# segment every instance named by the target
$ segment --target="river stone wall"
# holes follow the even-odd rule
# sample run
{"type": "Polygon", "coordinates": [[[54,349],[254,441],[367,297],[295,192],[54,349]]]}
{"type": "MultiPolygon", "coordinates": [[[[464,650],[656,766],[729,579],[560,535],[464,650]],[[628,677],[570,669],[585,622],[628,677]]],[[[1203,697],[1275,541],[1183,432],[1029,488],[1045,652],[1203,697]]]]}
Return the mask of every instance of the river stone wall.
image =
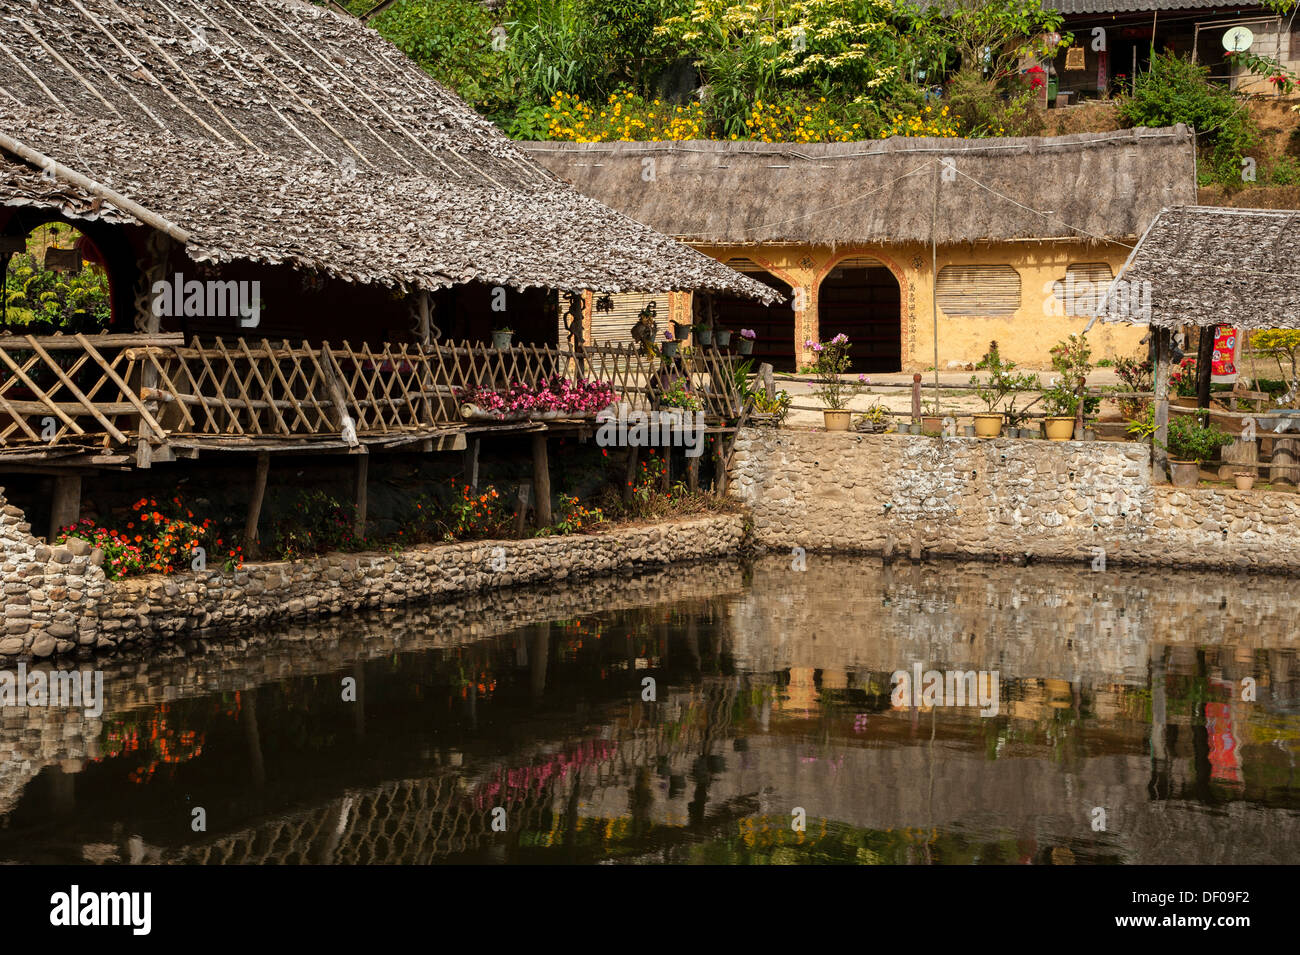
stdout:
{"type": "Polygon", "coordinates": [[[84,648],[104,649],[218,629],[224,632],[359,609],[444,600],[479,591],[640,569],[680,561],[711,559],[737,553],[744,543],[744,517],[738,514],[710,515],[669,524],[618,528],[605,533],[419,546],[396,553],[333,554],[294,562],[248,564],[234,573],[220,570],[109,581],[102,572],[100,554],[81,541],[51,547],[34,539],[20,509],[7,504],[0,488],[0,573],[4,589],[0,659],[43,658],[84,648]]]}
{"type": "Polygon", "coordinates": [[[1092,562],[1103,549],[1108,562],[1278,571],[1300,571],[1300,495],[1273,491],[1177,488],[1154,484],[1147,449],[1132,443],[955,438],[759,429],[741,431],[729,475],[732,495],[751,509],[754,544],[767,549],[794,548],[907,554],[1020,557],[1092,562]]]}

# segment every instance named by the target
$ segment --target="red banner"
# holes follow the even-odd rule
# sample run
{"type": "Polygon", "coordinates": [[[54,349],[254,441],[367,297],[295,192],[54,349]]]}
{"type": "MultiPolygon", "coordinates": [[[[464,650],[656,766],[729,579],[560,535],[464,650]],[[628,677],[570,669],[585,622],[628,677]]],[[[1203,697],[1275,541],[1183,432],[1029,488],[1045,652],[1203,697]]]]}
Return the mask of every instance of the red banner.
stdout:
{"type": "Polygon", "coordinates": [[[1212,361],[1212,382],[1217,383],[1234,383],[1237,379],[1236,361],[1238,342],[1238,332],[1233,326],[1218,326],[1215,331],[1212,361]]]}

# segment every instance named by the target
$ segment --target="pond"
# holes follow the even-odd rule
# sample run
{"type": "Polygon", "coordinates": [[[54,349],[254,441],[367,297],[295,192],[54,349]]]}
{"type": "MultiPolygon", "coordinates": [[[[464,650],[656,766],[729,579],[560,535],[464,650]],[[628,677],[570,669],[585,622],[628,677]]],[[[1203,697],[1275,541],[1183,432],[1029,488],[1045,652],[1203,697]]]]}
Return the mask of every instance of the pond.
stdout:
{"type": "Polygon", "coordinates": [[[149,655],[97,657],[80,665],[103,670],[103,713],[52,707],[0,710],[0,862],[405,863],[1293,863],[1300,861],[1300,677],[1294,630],[1300,607],[1292,581],[1276,578],[980,563],[883,564],[877,559],[809,554],[803,571],[788,557],[693,565],[284,627],[276,631],[162,646],[149,655]]]}

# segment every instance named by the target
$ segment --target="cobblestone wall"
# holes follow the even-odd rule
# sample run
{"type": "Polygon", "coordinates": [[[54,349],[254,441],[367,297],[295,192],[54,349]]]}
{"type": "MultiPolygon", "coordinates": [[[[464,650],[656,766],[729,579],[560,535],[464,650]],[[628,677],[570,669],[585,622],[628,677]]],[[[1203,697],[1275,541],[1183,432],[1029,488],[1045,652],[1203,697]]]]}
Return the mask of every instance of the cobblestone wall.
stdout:
{"type": "Polygon", "coordinates": [[[751,508],[755,544],[770,549],[795,547],[852,551],[939,554],[1093,560],[1102,548],[1109,562],[1293,571],[1300,568],[1300,495],[1218,488],[1186,490],[1153,484],[1147,449],[1128,443],[955,438],[747,429],[739,437],[731,474],[731,493],[751,508]]]}
{"type": "Polygon", "coordinates": [[[657,526],[621,528],[600,534],[422,546],[396,553],[335,554],[289,563],[250,564],[233,573],[219,570],[108,581],[99,565],[101,557],[82,541],[51,547],[33,539],[21,511],[7,503],[0,488],[0,575],[4,580],[3,635],[0,639],[0,659],[43,658],[85,647],[102,649],[216,629],[229,631],[282,620],[302,619],[357,609],[441,600],[473,592],[736,554],[744,540],[744,521],[740,515],[713,515],[657,526]]]}

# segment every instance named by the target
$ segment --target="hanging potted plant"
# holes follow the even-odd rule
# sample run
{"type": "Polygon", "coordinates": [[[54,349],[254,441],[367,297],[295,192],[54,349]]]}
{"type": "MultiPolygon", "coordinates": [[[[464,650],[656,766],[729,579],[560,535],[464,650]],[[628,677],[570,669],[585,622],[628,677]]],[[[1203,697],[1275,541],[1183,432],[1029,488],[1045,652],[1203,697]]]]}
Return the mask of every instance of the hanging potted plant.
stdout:
{"type": "Polygon", "coordinates": [[[1196,415],[1179,415],[1171,418],[1168,424],[1168,440],[1163,446],[1169,454],[1169,460],[1171,481],[1177,487],[1195,487],[1198,482],[1200,463],[1214,457],[1222,447],[1236,440],[1213,425],[1201,426],[1196,415]]]}
{"type": "Polygon", "coordinates": [[[716,343],[719,348],[725,348],[729,347],[732,333],[731,330],[718,328],[715,333],[716,343]]]}
{"type": "Polygon", "coordinates": [[[976,366],[976,370],[985,370],[989,372],[988,380],[984,382],[977,376],[971,376],[970,383],[986,407],[986,412],[973,414],[975,437],[994,438],[1000,434],[1003,426],[1004,415],[996,409],[1015,392],[1037,388],[1039,384],[1036,374],[1014,374],[1016,363],[1002,360],[996,341],[991,341],[987,352],[976,366]]]}
{"type": "Polygon", "coordinates": [[[492,330],[492,338],[494,347],[499,350],[505,350],[511,347],[512,339],[514,333],[513,329],[506,327],[492,330]]]}
{"type": "Polygon", "coordinates": [[[756,333],[751,329],[742,329],[740,332],[741,339],[738,345],[738,354],[743,355],[748,355],[752,354],[756,333]]]}
{"type": "Polygon", "coordinates": [[[671,330],[665,330],[664,335],[664,342],[661,348],[661,355],[666,360],[674,357],[678,349],[679,343],[671,330]]]}
{"type": "Polygon", "coordinates": [[[680,343],[684,343],[689,337],[693,328],[692,324],[688,323],[684,323],[673,320],[672,322],[675,339],[680,343]]]}
{"type": "Polygon", "coordinates": [[[712,344],[713,336],[713,331],[712,326],[702,324],[694,326],[695,343],[702,347],[707,347],[712,344]]]}
{"type": "Polygon", "coordinates": [[[821,399],[825,406],[823,411],[825,426],[828,431],[849,431],[852,414],[846,406],[851,397],[870,384],[864,375],[859,375],[857,384],[844,381],[841,376],[849,371],[851,363],[848,353],[851,346],[848,337],[841,333],[828,342],[806,340],[805,347],[812,351],[815,360],[803,371],[813,373],[819,382],[812,392],[821,399]]]}

